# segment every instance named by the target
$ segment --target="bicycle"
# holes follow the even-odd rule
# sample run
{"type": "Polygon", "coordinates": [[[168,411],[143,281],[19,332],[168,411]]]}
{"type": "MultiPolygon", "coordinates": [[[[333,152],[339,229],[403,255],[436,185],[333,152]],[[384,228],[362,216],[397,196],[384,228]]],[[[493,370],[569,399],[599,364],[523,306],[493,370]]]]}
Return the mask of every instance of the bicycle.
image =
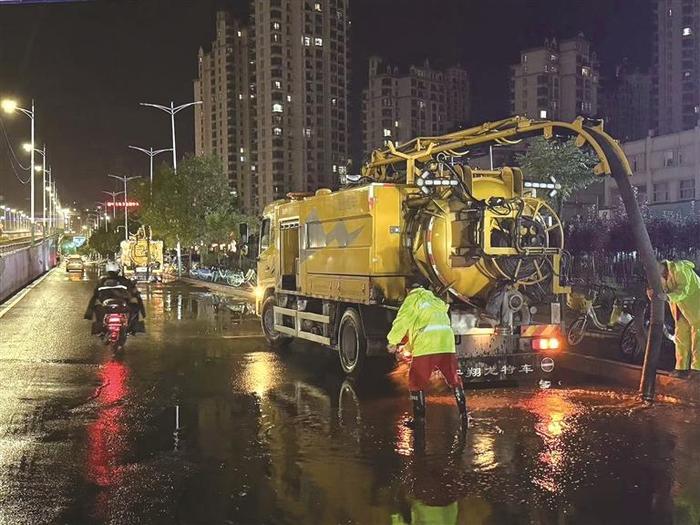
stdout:
{"type": "Polygon", "coordinates": [[[569,326],[566,333],[568,345],[575,348],[586,336],[601,337],[621,337],[628,325],[632,323],[639,308],[637,299],[633,297],[624,299],[620,297],[614,288],[604,285],[591,285],[585,294],[574,292],[570,293],[567,298],[567,306],[580,314],[569,326]],[[612,305],[610,313],[606,320],[601,320],[598,313],[604,306],[601,300],[606,293],[612,295],[612,305]]]}

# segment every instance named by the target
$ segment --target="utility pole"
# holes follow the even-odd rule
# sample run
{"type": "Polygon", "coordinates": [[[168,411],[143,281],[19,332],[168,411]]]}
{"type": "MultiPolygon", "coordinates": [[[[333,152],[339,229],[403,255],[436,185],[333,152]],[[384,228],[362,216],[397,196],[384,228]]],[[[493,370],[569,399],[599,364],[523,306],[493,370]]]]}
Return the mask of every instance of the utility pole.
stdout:
{"type": "Polygon", "coordinates": [[[141,178],[140,176],[134,176],[130,177],[108,174],[108,176],[122,181],[124,185],[124,191],[123,189],[124,199],[124,218],[125,236],[125,240],[128,241],[128,225],[127,186],[128,181],[136,179],[141,178]]]}

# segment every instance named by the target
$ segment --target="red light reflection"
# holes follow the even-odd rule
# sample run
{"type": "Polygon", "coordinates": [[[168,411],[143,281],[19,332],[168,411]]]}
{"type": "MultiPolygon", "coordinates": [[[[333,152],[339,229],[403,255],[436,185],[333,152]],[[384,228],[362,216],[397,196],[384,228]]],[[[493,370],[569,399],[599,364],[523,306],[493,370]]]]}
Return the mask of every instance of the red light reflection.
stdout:
{"type": "MultiPolygon", "coordinates": [[[[111,361],[101,367],[99,375],[102,385],[98,398],[100,407],[97,420],[88,427],[88,440],[87,475],[88,480],[102,488],[109,488],[119,482],[121,458],[124,456],[125,450],[123,414],[124,408],[120,402],[125,396],[128,390],[127,385],[129,370],[123,363],[116,361],[111,361]]],[[[106,511],[106,503],[107,493],[103,492],[97,497],[96,510],[98,515],[103,516],[106,511]]]]}

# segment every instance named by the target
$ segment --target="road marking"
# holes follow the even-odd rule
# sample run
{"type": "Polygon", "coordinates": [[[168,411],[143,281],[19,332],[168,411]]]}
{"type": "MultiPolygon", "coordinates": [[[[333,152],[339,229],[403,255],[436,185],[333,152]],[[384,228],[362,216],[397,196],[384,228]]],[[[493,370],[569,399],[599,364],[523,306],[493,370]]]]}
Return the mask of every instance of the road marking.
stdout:
{"type": "Polygon", "coordinates": [[[27,295],[27,293],[37,286],[54,271],[56,267],[47,272],[42,276],[37,279],[24,288],[14,296],[14,298],[8,303],[0,305],[0,319],[23,298],[27,295]]]}

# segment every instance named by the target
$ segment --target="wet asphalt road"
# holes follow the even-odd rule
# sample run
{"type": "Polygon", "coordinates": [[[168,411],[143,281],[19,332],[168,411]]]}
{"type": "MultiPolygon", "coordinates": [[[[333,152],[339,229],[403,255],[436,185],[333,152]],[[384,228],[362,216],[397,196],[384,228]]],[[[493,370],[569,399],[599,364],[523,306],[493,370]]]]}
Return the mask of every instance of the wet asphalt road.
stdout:
{"type": "Polygon", "coordinates": [[[93,284],[86,278],[56,270],[0,319],[0,524],[430,524],[700,524],[700,411],[666,403],[644,410],[630,393],[565,380],[562,388],[544,391],[528,386],[468,393],[474,422],[462,438],[451,397],[439,393],[430,397],[424,450],[417,450],[411,432],[402,425],[408,413],[403,371],[378,379],[372,387],[356,387],[339,376],[334,356],[316,346],[297,346],[287,356],[272,353],[259,336],[258,324],[244,304],[210,295],[206,290],[182,285],[155,285],[145,290],[148,335],[129,339],[124,357],[115,360],[89,333],[82,314],[93,284]]]}

